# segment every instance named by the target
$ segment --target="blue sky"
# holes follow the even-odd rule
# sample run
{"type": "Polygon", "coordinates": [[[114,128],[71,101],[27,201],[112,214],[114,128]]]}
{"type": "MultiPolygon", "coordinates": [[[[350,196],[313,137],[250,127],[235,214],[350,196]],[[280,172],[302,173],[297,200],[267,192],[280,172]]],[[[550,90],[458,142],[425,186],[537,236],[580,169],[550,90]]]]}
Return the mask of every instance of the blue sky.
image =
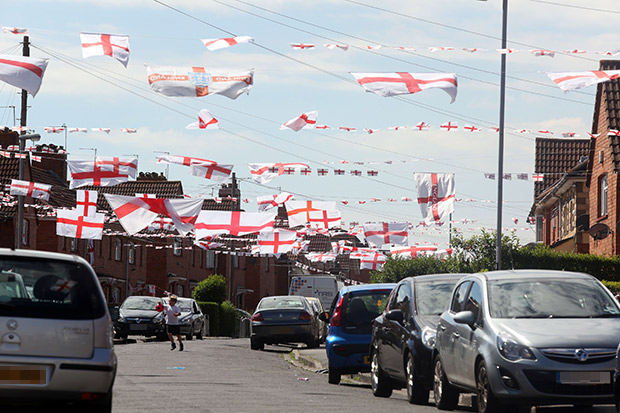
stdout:
{"type": "MultiPolygon", "coordinates": [[[[89,127],[88,134],[67,134],[70,159],[90,158],[94,147],[102,156],[139,155],[139,170],[164,172],[165,165],[155,163],[156,151],[211,159],[233,165],[244,197],[251,200],[243,208],[254,212],[256,196],[288,191],[300,200],[350,201],[339,206],[345,222],[421,221],[420,209],[415,202],[387,202],[387,198],[415,197],[414,172],[455,172],[457,198],[475,200],[456,203],[453,221],[476,220],[470,224],[456,224],[468,235],[496,225],[497,181],[485,179],[483,174],[497,172],[498,137],[486,129],[498,124],[501,12],[501,0],[382,1],[379,9],[371,0],[262,1],[120,0],[21,0],[3,8],[0,25],[30,29],[31,55],[51,59],[38,95],[29,99],[28,125],[43,135],[42,142],[64,145],[64,134],[44,134],[44,126],[89,127]],[[149,90],[145,65],[203,66],[207,68],[255,69],[254,85],[249,94],[233,100],[217,95],[200,98],[166,98],[149,90]],[[399,99],[378,97],[355,84],[349,72],[432,72],[457,73],[459,87],[455,103],[440,89],[425,91],[399,99]],[[249,181],[248,162],[306,162],[312,169],[340,167],[348,172],[346,176],[280,176],[263,187],[249,181]],[[131,53],[127,69],[110,57],[81,57],[79,32],[129,34],[131,53]],[[311,110],[319,110],[318,123],[336,128],[325,131],[279,131],[279,124],[311,110]],[[252,36],[257,42],[209,52],[199,39],[228,37],[232,34],[252,36]],[[203,107],[220,120],[221,131],[185,130],[203,107]],[[483,133],[443,132],[438,126],[447,121],[484,128],[483,133]],[[429,132],[389,131],[388,126],[412,126],[422,120],[432,125],[429,132]],[[322,47],[327,42],[352,45],[347,52],[322,47]],[[314,50],[291,50],[290,43],[315,43],[314,50]],[[455,47],[455,51],[429,52],[429,47],[455,47]],[[96,127],[113,128],[109,135],[89,131],[96,127]],[[349,176],[350,169],[363,170],[365,178],[349,176]],[[138,128],[138,134],[122,134],[119,128],[138,128]],[[369,43],[386,45],[380,50],[364,50],[369,43]],[[399,51],[387,46],[411,46],[415,51],[399,51]],[[339,131],[338,126],[357,127],[356,133],[339,131]],[[378,177],[366,178],[368,169],[380,171],[378,177]],[[461,48],[480,48],[488,51],[465,53],[461,48]],[[380,129],[369,136],[362,128],[380,129]],[[355,203],[380,197],[381,202],[355,203]]],[[[611,0],[588,1],[588,7],[607,11],[580,9],[578,0],[538,1],[522,0],[509,2],[508,47],[520,50],[508,56],[504,172],[533,174],[535,134],[519,134],[512,131],[524,129],[579,133],[583,137],[590,132],[595,94],[594,87],[564,94],[543,72],[596,70],[601,56],[593,52],[618,48],[615,28],[620,12],[611,0]],[[554,58],[532,56],[531,49],[582,49],[590,53],[579,55],[556,54],[554,58]]],[[[534,240],[534,234],[525,221],[533,200],[533,182],[519,180],[504,181],[504,227],[514,229],[524,244],[534,240]]],[[[181,180],[186,193],[209,197],[216,193],[214,182],[190,176],[186,167],[169,165],[169,180],[181,180]]],[[[14,104],[19,117],[19,97],[15,88],[0,84],[0,124],[12,126],[14,104]]],[[[415,230],[409,241],[440,243],[443,247],[448,240],[446,228],[415,230]]],[[[0,53],[21,55],[21,37],[0,32],[0,53]]]]}

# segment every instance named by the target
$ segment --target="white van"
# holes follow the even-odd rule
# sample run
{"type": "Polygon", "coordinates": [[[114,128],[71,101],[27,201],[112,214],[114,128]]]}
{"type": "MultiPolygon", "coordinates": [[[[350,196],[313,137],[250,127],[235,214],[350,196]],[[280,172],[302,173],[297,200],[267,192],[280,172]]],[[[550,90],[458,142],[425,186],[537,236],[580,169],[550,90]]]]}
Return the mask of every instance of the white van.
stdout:
{"type": "Polygon", "coordinates": [[[327,275],[321,276],[305,275],[303,276],[296,276],[292,277],[289,289],[289,295],[299,295],[309,297],[315,297],[320,300],[325,310],[328,311],[333,300],[337,295],[343,284],[342,282],[338,281],[336,277],[327,275]]]}

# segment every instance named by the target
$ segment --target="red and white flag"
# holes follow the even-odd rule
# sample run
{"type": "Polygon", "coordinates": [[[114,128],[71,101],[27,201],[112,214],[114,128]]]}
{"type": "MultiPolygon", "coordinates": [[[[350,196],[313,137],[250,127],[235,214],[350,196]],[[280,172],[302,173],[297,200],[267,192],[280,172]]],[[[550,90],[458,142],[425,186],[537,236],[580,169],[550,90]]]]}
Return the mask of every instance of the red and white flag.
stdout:
{"type": "Polygon", "coordinates": [[[198,114],[198,122],[194,122],[187,125],[185,129],[207,129],[211,130],[215,129],[219,129],[219,121],[212,116],[209,110],[203,108],[198,114]]]}
{"type": "Polygon", "coordinates": [[[28,29],[23,28],[11,27],[4,27],[3,26],[2,31],[6,33],[16,34],[20,34],[27,35],[28,33],[28,29]]]}
{"type": "Polygon", "coordinates": [[[430,125],[427,123],[423,121],[421,121],[415,125],[415,130],[422,131],[426,131],[430,129],[430,125]]]}
{"type": "Polygon", "coordinates": [[[562,91],[566,92],[619,78],[620,78],[620,70],[611,70],[607,71],[598,71],[576,72],[547,72],[548,77],[556,83],[560,87],[562,91]]]}
{"type": "Polygon", "coordinates": [[[194,227],[203,203],[203,199],[180,199],[144,198],[107,194],[103,194],[116,215],[126,232],[133,234],[145,228],[155,220],[159,214],[171,218],[178,232],[183,236],[187,235],[194,227]]]}
{"type": "Polygon", "coordinates": [[[81,215],[86,216],[92,216],[96,213],[97,209],[98,192],[93,190],[76,190],[76,206],[75,210],[81,215]]]}
{"type": "Polygon", "coordinates": [[[258,237],[259,252],[262,254],[279,255],[283,253],[286,253],[292,250],[293,246],[297,239],[296,231],[292,231],[278,228],[276,229],[260,231],[258,237]]]}
{"type": "Polygon", "coordinates": [[[75,160],[67,160],[67,164],[71,175],[70,186],[71,189],[87,185],[106,186],[111,186],[128,181],[129,175],[127,174],[118,173],[112,170],[104,170],[93,161],[75,160]]]}
{"type": "Polygon", "coordinates": [[[417,246],[401,247],[392,246],[390,249],[390,255],[395,256],[406,258],[416,258],[418,254],[424,251],[436,251],[438,247],[434,246],[417,246]]]}
{"type": "Polygon", "coordinates": [[[341,215],[340,211],[336,210],[322,210],[318,211],[309,211],[308,213],[309,223],[312,228],[328,229],[341,226],[341,215]]]}
{"type": "Polygon", "coordinates": [[[127,67],[129,56],[129,35],[117,35],[94,33],[80,33],[82,48],[82,54],[84,59],[93,56],[99,56],[101,55],[113,57],[127,67]]]}
{"type": "Polygon", "coordinates": [[[126,133],[137,133],[137,129],[135,128],[120,128],[121,132],[126,133]]]}
{"type": "Polygon", "coordinates": [[[327,252],[323,253],[308,253],[306,254],[306,258],[311,262],[328,262],[335,261],[337,257],[337,255],[332,252],[327,252]]]}
{"type": "Polygon", "coordinates": [[[44,129],[46,133],[60,133],[64,131],[66,129],[63,127],[45,127],[44,129]]]}
{"type": "Polygon", "coordinates": [[[457,93],[457,81],[455,73],[419,73],[397,72],[395,73],[351,73],[365,90],[382,96],[387,97],[404,94],[411,94],[419,92],[423,90],[434,88],[439,88],[445,91],[452,99],[451,103],[455,101],[457,93]]]}
{"type": "Polygon", "coordinates": [[[386,256],[380,253],[375,253],[373,254],[365,254],[360,257],[360,269],[381,270],[383,266],[387,260],[386,256]]]}
{"type": "Polygon", "coordinates": [[[555,54],[555,52],[550,50],[543,50],[537,49],[539,50],[530,50],[530,51],[533,55],[537,57],[544,56],[548,56],[553,58],[555,54]]]}
{"type": "Polygon", "coordinates": [[[201,97],[214,94],[220,94],[234,100],[243,93],[248,93],[253,84],[253,69],[242,71],[218,70],[208,70],[203,67],[177,66],[147,66],[148,81],[152,90],[165,96],[178,97],[201,97]]]}
{"type": "Polygon", "coordinates": [[[295,43],[290,43],[291,47],[295,50],[298,50],[311,49],[315,48],[315,45],[313,44],[295,43]]]}
{"type": "Polygon", "coordinates": [[[292,119],[281,125],[280,130],[283,130],[288,128],[293,130],[298,131],[302,129],[311,129],[315,128],[316,123],[318,115],[318,111],[313,111],[304,113],[298,117],[292,119]]]}
{"type": "Polygon", "coordinates": [[[234,165],[213,163],[194,163],[190,165],[190,175],[203,177],[204,178],[223,183],[228,181],[233,169],[234,165]]]}
{"type": "Polygon", "coordinates": [[[302,163],[254,163],[252,164],[248,164],[252,178],[256,182],[260,184],[269,183],[274,177],[285,174],[285,169],[290,168],[294,169],[303,168],[310,169],[309,165],[302,163]]]}
{"type": "Polygon", "coordinates": [[[75,127],[77,128],[69,128],[67,129],[69,133],[73,133],[78,132],[87,133],[88,129],[86,128],[79,128],[75,127]]]}
{"type": "Polygon", "coordinates": [[[152,231],[163,230],[170,231],[174,230],[174,224],[171,218],[165,217],[158,217],[148,225],[147,229],[148,231],[152,231]]]}
{"type": "Polygon", "coordinates": [[[259,196],[256,198],[259,212],[265,211],[278,206],[292,199],[293,199],[293,195],[286,192],[282,192],[281,194],[275,195],[259,196]]]}
{"type": "Polygon", "coordinates": [[[448,132],[449,132],[453,129],[458,129],[458,123],[456,122],[449,121],[440,125],[440,129],[444,130],[448,132]]]}
{"type": "Polygon", "coordinates": [[[201,41],[208,50],[213,51],[232,46],[242,43],[247,43],[255,40],[249,36],[238,36],[230,38],[210,39],[201,39],[201,41]]]}
{"type": "Polygon", "coordinates": [[[10,188],[10,195],[20,195],[34,198],[38,199],[49,200],[50,195],[51,185],[47,185],[39,183],[32,182],[13,179],[12,178],[10,188]]]}
{"type": "Polygon", "coordinates": [[[404,246],[408,246],[408,223],[384,223],[364,224],[363,226],[364,234],[369,245],[372,246],[380,247],[385,244],[392,244],[404,246]]]}
{"type": "Polygon", "coordinates": [[[0,55],[0,80],[20,89],[24,89],[34,97],[39,91],[42,81],[49,59],[36,58],[30,57],[7,55],[0,55]]]}
{"type": "Polygon", "coordinates": [[[269,228],[273,228],[276,212],[253,212],[231,211],[222,211],[202,210],[199,215],[196,224],[196,240],[221,234],[228,234],[237,236],[246,234],[257,233],[269,228]]]}
{"type": "Polygon", "coordinates": [[[130,178],[135,178],[137,174],[138,158],[130,157],[96,157],[96,166],[100,168],[102,172],[103,171],[112,171],[117,174],[127,174],[130,178]]]}
{"type": "Polygon", "coordinates": [[[56,220],[57,224],[56,229],[56,234],[60,236],[82,239],[94,239],[101,240],[103,231],[105,214],[101,213],[96,213],[92,216],[86,216],[82,215],[76,210],[68,210],[58,209],[56,212],[56,220]]]}
{"type": "Polygon", "coordinates": [[[91,128],[91,131],[96,132],[102,132],[108,134],[111,132],[111,128],[91,128]]]}
{"type": "Polygon", "coordinates": [[[544,174],[538,173],[534,173],[536,174],[532,174],[532,180],[535,182],[543,182],[544,176],[544,174]]]}
{"type": "Polygon", "coordinates": [[[449,215],[454,210],[455,188],[454,174],[430,173],[415,173],[415,179],[418,196],[418,203],[421,209],[422,215],[426,223],[435,223],[444,222],[449,215]]]}
{"type": "Polygon", "coordinates": [[[217,162],[210,160],[201,158],[184,156],[172,155],[157,156],[157,162],[160,163],[177,164],[187,166],[194,164],[214,164],[217,162]]]}
{"type": "Polygon", "coordinates": [[[336,202],[330,201],[289,201],[285,203],[289,223],[289,227],[293,227],[306,224],[310,222],[310,212],[326,210],[327,211],[333,211],[337,210],[336,206],[336,202]]]}
{"type": "Polygon", "coordinates": [[[349,47],[348,45],[330,44],[325,44],[324,46],[330,50],[338,48],[339,49],[345,51],[347,51],[349,47]]]}

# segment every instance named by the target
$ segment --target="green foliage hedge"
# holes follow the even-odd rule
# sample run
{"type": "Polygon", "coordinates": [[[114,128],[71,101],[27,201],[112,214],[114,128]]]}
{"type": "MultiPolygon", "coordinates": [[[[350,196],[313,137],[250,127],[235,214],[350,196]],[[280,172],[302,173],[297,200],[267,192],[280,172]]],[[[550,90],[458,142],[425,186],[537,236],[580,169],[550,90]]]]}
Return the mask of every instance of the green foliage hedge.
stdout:
{"type": "Polygon", "coordinates": [[[204,315],[208,313],[210,328],[209,336],[217,336],[234,337],[238,335],[239,321],[238,321],[234,305],[229,301],[225,301],[221,304],[213,302],[196,301],[204,315]]]}
{"type": "Polygon", "coordinates": [[[196,301],[222,303],[226,298],[226,280],[224,276],[220,274],[213,274],[199,283],[193,291],[192,296],[196,301]]]}
{"type": "Polygon", "coordinates": [[[213,302],[208,302],[200,301],[196,300],[203,314],[207,314],[209,317],[209,332],[210,336],[220,336],[220,304],[213,302]]]}

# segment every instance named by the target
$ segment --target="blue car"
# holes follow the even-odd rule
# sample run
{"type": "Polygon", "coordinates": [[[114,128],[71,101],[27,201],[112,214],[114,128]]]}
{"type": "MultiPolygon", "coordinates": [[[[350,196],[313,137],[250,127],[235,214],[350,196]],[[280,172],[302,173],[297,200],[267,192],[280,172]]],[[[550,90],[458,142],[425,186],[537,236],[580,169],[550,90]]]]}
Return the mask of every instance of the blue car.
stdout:
{"type": "Polygon", "coordinates": [[[342,288],[332,304],[328,335],[326,339],[326,348],[328,363],[328,382],[332,384],[339,384],[342,374],[351,374],[370,371],[370,360],[369,353],[373,320],[384,311],[389,296],[396,284],[364,284],[366,285],[347,286],[342,288]]]}

